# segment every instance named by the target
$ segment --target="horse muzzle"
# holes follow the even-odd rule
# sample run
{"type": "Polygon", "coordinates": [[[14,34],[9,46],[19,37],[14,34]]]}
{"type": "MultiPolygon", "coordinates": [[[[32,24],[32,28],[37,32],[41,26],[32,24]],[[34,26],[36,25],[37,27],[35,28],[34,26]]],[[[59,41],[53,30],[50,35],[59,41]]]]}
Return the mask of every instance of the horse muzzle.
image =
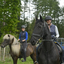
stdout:
{"type": "Polygon", "coordinates": [[[1,45],[2,48],[6,47],[8,44],[8,43],[4,41],[1,45]]]}
{"type": "Polygon", "coordinates": [[[4,48],[5,47],[2,43],[1,47],[4,48]]]}

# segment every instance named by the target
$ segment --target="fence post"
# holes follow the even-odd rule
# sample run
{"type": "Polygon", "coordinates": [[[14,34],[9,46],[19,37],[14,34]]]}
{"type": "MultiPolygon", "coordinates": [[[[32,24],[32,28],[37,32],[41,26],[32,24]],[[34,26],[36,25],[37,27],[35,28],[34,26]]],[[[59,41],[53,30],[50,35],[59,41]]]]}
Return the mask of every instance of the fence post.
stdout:
{"type": "Polygon", "coordinates": [[[0,62],[1,60],[1,46],[0,48],[0,62]]]}
{"type": "Polygon", "coordinates": [[[3,54],[3,61],[5,61],[5,49],[4,47],[3,54]]]}

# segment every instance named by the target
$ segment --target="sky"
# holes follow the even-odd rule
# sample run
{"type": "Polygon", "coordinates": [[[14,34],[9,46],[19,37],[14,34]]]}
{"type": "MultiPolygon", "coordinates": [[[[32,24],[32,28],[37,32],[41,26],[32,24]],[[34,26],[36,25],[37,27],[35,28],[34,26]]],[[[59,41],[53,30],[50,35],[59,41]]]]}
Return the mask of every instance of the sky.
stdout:
{"type": "Polygon", "coordinates": [[[59,0],[60,5],[58,6],[63,7],[64,5],[64,0],[59,0]]]}
{"type": "MultiPolygon", "coordinates": [[[[33,8],[34,6],[33,5],[28,3],[28,7],[30,6],[30,9],[31,10],[29,15],[29,9],[27,9],[27,12],[25,13],[26,16],[25,17],[28,17],[28,20],[32,20],[34,18],[34,14],[33,13],[34,13],[34,11],[33,8]]],[[[64,0],[58,0],[59,1],[59,6],[62,7],[64,6],[64,0]]],[[[24,3],[22,2],[22,5],[24,5],[24,3]]],[[[32,3],[32,2],[31,2],[32,3]]],[[[22,14],[22,13],[21,14],[22,14]]],[[[22,16],[23,16],[23,15],[22,16]]]]}

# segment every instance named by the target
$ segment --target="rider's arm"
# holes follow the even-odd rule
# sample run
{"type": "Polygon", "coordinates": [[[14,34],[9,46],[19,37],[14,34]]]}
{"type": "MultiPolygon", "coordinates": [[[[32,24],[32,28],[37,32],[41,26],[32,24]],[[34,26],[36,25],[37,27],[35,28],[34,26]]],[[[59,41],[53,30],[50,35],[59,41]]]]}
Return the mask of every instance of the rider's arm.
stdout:
{"type": "Polygon", "coordinates": [[[26,31],[26,36],[25,40],[29,39],[28,38],[28,33],[26,31]]]}
{"type": "Polygon", "coordinates": [[[55,26],[56,37],[58,38],[59,36],[59,32],[57,26],[55,26]]]}

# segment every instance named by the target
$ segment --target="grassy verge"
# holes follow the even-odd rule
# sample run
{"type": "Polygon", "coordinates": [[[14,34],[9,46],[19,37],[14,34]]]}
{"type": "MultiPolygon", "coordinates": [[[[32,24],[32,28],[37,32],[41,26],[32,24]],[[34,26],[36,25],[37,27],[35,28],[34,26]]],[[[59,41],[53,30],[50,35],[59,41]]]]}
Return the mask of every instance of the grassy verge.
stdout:
{"type": "MultiPolygon", "coordinates": [[[[33,62],[31,58],[29,57],[28,56],[26,62],[21,62],[18,58],[18,60],[17,64],[33,64],[33,62]]],[[[5,61],[0,61],[0,64],[13,64],[13,62],[11,58],[7,59],[9,58],[6,58],[5,61]]]]}

